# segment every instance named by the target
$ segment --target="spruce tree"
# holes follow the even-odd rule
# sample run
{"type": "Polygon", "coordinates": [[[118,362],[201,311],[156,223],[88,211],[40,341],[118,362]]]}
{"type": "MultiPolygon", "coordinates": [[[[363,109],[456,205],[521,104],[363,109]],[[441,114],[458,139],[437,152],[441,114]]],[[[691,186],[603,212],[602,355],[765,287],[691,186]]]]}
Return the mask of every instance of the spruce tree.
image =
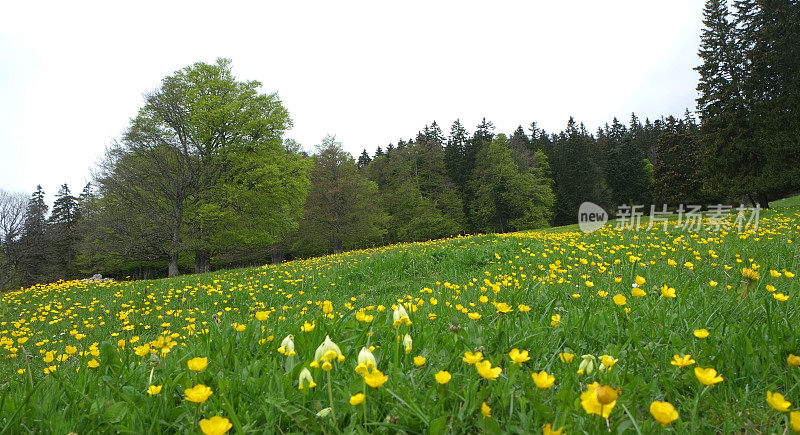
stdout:
{"type": "Polygon", "coordinates": [[[78,212],[78,199],[72,195],[66,182],[60,188],[54,202],[52,211],[49,221],[49,239],[52,250],[52,265],[57,276],[67,279],[74,276],[73,264],[75,249],[78,239],[76,232],[76,224],[78,212]]]}

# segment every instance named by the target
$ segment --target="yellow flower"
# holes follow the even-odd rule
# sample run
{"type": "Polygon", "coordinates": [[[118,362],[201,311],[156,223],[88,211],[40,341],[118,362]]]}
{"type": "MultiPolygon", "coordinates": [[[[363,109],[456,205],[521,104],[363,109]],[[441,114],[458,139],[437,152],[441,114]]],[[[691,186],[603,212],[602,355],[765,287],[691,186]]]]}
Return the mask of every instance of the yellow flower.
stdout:
{"type": "Polygon", "coordinates": [[[691,358],[691,355],[686,355],[682,357],[676,354],[677,355],[674,355],[673,359],[670,363],[675,366],[679,367],[683,367],[695,364],[695,360],[691,358]]]}
{"type": "Polygon", "coordinates": [[[572,361],[575,355],[571,353],[565,352],[558,354],[560,359],[563,363],[568,363],[572,361]]]}
{"type": "Polygon", "coordinates": [[[482,404],[481,408],[481,412],[485,417],[490,418],[491,418],[491,407],[484,401],[482,404]]]}
{"type": "Polygon", "coordinates": [[[618,294],[613,297],[613,299],[614,303],[619,306],[624,306],[626,303],[627,299],[624,295],[618,294]]]}
{"type": "Polygon", "coordinates": [[[698,338],[703,339],[708,337],[710,332],[706,329],[697,329],[693,331],[693,335],[698,338]]]}
{"type": "Polygon", "coordinates": [[[481,377],[485,379],[496,380],[499,375],[502,371],[502,367],[492,367],[490,360],[483,360],[483,361],[476,363],[475,366],[477,370],[481,377]]]}
{"type": "Polygon", "coordinates": [[[742,271],[742,275],[746,280],[750,281],[754,281],[759,279],[760,277],[759,273],[755,270],[751,268],[743,268],[742,271]]]}
{"type": "Polygon", "coordinates": [[[646,279],[638,275],[635,278],[635,284],[636,282],[637,286],[641,286],[645,284],[646,283],[646,279]]]}
{"type": "Polygon", "coordinates": [[[478,320],[481,318],[481,314],[476,312],[472,312],[468,314],[469,318],[473,320],[478,320]]]}
{"type": "Polygon", "coordinates": [[[604,369],[609,369],[613,367],[619,360],[609,355],[602,355],[601,358],[601,370],[604,369]]]}
{"type": "Polygon", "coordinates": [[[96,368],[100,366],[99,362],[94,358],[89,361],[88,360],[87,366],[91,368],[96,368]]]}
{"type": "Polygon", "coordinates": [[[774,299],[775,299],[781,302],[784,302],[789,299],[789,296],[782,293],[774,293],[773,295],[774,299]]]}
{"type": "Polygon", "coordinates": [[[571,296],[572,298],[577,299],[581,297],[582,296],[578,293],[573,293],[571,296]]]}
{"type": "Polygon", "coordinates": [[[146,391],[149,395],[153,396],[154,395],[158,395],[162,390],[163,385],[150,385],[146,391]]]}
{"type": "Polygon", "coordinates": [[[445,371],[440,371],[435,374],[435,379],[438,384],[443,385],[448,383],[451,379],[451,375],[449,372],[445,371]]]}
{"type": "Polygon", "coordinates": [[[779,393],[772,393],[771,391],[767,391],[767,403],[774,409],[780,412],[788,412],[791,406],[791,403],[785,399],[783,395],[779,393]]]}
{"type": "Polygon", "coordinates": [[[504,302],[499,302],[501,303],[494,303],[497,313],[502,313],[504,314],[513,311],[513,308],[509,305],[504,302]]]}
{"type": "Polygon", "coordinates": [[[50,365],[52,366],[45,367],[43,370],[45,374],[49,374],[54,372],[58,368],[54,365],[50,365]]]}
{"type": "Polygon", "coordinates": [[[668,285],[664,284],[661,288],[661,297],[675,298],[676,297],[676,293],[674,288],[669,287],[668,285]]]}
{"type": "Polygon", "coordinates": [[[384,375],[381,371],[375,368],[370,372],[363,376],[366,384],[373,388],[381,388],[388,379],[388,377],[384,375]]]}
{"type": "Polygon", "coordinates": [[[634,287],[632,290],[632,295],[635,297],[643,297],[647,295],[647,294],[645,291],[638,287],[634,287]]]}
{"type": "Polygon", "coordinates": [[[209,419],[202,419],[199,424],[201,431],[206,435],[221,435],[227,433],[232,427],[232,425],[228,419],[220,416],[215,416],[209,419]]]}
{"type": "Polygon", "coordinates": [[[416,366],[423,366],[426,362],[426,358],[422,356],[418,356],[414,357],[413,361],[416,366]]]}
{"type": "Polygon", "coordinates": [[[542,431],[543,435],[565,435],[563,432],[563,427],[559,429],[556,430],[552,429],[552,427],[551,423],[547,423],[547,424],[543,426],[542,431]]]}
{"type": "Polygon", "coordinates": [[[202,384],[196,384],[193,388],[185,389],[185,399],[192,402],[199,403],[203,403],[211,396],[213,392],[211,388],[202,384]]]}
{"type": "Polygon", "coordinates": [[[784,275],[788,278],[792,278],[796,275],[795,274],[789,271],[785,271],[784,269],[784,275]]]}
{"type": "Polygon", "coordinates": [[[541,389],[545,389],[549,388],[554,384],[555,378],[553,375],[551,375],[544,371],[541,371],[537,373],[532,373],[531,376],[536,386],[541,389]]]}
{"type": "Polygon", "coordinates": [[[602,405],[607,405],[611,403],[611,402],[615,402],[618,396],[618,391],[607,385],[602,385],[596,389],[596,394],[598,402],[602,405]]]}
{"type": "Polygon", "coordinates": [[[405,349],[405,353],[408,354],[411,352],[413,345],[413,341],[410,335],[406,333],[402,341],[403,344],[405,349]]]}
{"type": "Polygon", "coordinates": [[[341,363],[345,358],[337,344],[332,341],[327,334],[326,337],[322,344],[316,349],[313,364],[312,362],[312,367],[317,366],[314,363],[322,363],[322,368],[327,371],[332,368],[330,361],[334,360],[334,359],[341,363]]]}
{"type": "Polygon", "coordinates": [[[141,357],[146,355],[150,353],[150,344],[148,343],[142,344],[144,345],[134,347],[134,351],[136,355],[141,357]]]}
{"type": "Polygon", "coordinates": [[[529,353],[527,350],[521,351],[515,348],[509,352],[509,356],[513,362],[519,365],[529,360],[530,360],[529,353]]]}
{"type": "Polygon", "coordinates": [[[123,339],[119,339],[117,343],[118,347],[122,349],[126,349],[125,348],[126,341],[123,339]]]}
{"type": "Polygon", "coordinates": [[[653,401],[650,406],[650,412],[654,419],[666,427],[668,425],[679,417],[679,414],[671,404],[667,402],[653,401]]]}
{"type": "Polygon", "coordinates": [[[299,374],[298,381],[298,389],[303,390],[306,386],[309,388],[313,388],[317,385],[314,381],[312,376],[309,370],[304,367],[299,374]]]}
{"type": "Polygon", "coordinates": [[[692,262],[687,261],[687,262],[684,263],[684,267],[689,268],[687,269],[693,270],[694,268],[694,266],[692,262]]]}
{"type": "Polygon", "coordinates": [[[255,314],[256,319],[260,321],[261,322],[268,320],[269,316],[269,311],[257,311],[255,314]]]}
{"type": "Polygon", "coordinates": [[[556,327],[560,326],[561,316],[560,314],[556,314],[552,316],[551,317],[551,326],[556,327]]]}
{"type": "Polygon", "coordinates": [[[518,306],[518,310],[521,312],[527,312],[531,310],[531,307],[523,304],[519,304],[518,306]]]}
{"type": "Polygon", "coordinates": [[[601,290],[597,293],[599,297],[605,298],[608,294],[608,292],[606,291],[601,290]]]}
{"type": "Polygon", "coordinates": [[[792,411],[790,414],[790,424],[792,428],[792,430],[796,432],[800,432],[800,411],[792,411]]]}
{"type": "Polygon", "coordinates": [[[793,354],[789,354],[787,358],[787,364],[792,367],[796,367],[800,366],[800,356],[797,356],[793,354]]]}
{"type": "Polygon", "coordinates": [[[358,393],[350,397],[349,402],[352,406],[357,406],[363,403],[365,399],[365,394],[361,393],[358,393]]]}
{"type": "Polygon", "coordinates": [[[312,332],[315,328],[315,320],[310,323],[306,321],[301,326],[301,331],[304,332],[312,332]]]}
{"type": "Polygon", "coordinates": [[[293,339],[293,335],[289,333],[282,341],[280,347],[276,350],[280,353],[288,357],[296,355],[293,339]]]}
{"type": "Polygon", "coordinates": [[[585,283],[586,287],[590,288],[594,286],[594,283],[592,281],[588,281],[588,279],[585,283]]]}
{"type": "Polygon", "coordinates": [[[675,267],[677,264],[677,262],[676,261],[672,259],[668,259],[667,262],[669,266],[675,267]]]}
{"type": "MultiPolygon", "coordinates": [[[[581,404],[587,414],[592,414],[607,418],[610,414],[616,403],[616,399],[606,403],[601,403],[598,397],[598,390],[602,386],[597,382],[588,385],[588,389],[580,395],[581,404]]],[[[610,398],[602,392],[604,400],[610,398]]]]}
{"type": "Polygon", "coordinates": [[[331,314],[333,310],[333,306],[331,301],[327,300],[326,299],[323,303],[322,309],[324,314],[327,315],[331,314]]]}
{"type": "Polygon", "coordinates": [[[207,358],[203,357],[196,357],[187,361],[188,368],[192,371],[199,372],[204,370],[207,366],[207,358]]]}
{"type": "Polygon", "coordinates": [[[777,278],[781,276],[781,273],[778,271],[774,270],[770,270],[770,274],[773,278],[777,278]]]}
{"type": "Polygon", "coordinates": [[[68,344],[65,348],[65,353],[69,355],[70,355],[74,354],[77,350],[77,347],[69,345],[68,344]]]}
{"type": "Polygon", "coordinates": [[[483,359],[483,356],[481,352],[475,352],[465,351],[465,356],[461,359],[466,363],[471,364],[475,364],[479,362],[483,359]]]}
{"type": "Polygon", "coordinates": [[[711,287],[715,287],[719,284],[715,281],[710,279],[709,284],[711,287]]]}
{"type": "Polygon", "coordinates": [[[719,376],[714,368],[707,368],[695,367],[694,371],[697,378],[702,384],[707,385],[713,385],[723,381],[723,377],[719,376]]]}

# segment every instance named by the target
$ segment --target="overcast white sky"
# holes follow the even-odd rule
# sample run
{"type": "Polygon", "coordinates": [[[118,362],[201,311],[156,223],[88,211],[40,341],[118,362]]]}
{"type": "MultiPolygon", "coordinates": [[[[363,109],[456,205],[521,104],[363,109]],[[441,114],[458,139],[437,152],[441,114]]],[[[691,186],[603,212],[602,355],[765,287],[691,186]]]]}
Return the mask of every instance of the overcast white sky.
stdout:
{"type": "Polygon", "coordinates": [[[193,62],[231,57],[237,78],[261,80],[266,92],[278,91],[295,124],[289,135],[310,150],[327,132],[335,135],[353,155],[411,136],[435,119],[446,132],[457,117],[472,131],[484,115],[506,134],[535,120],[550,132],[563,129],[570,114],[592,130],[616,116],[626,123],[632,111],[652,119],[694,108],[697,56],[703,4],[701,0],[652,1],[420,1],[387,2],[369,1],[198,2],[148,1],[126,2],[4,2],[0,16],[0,188],[30,193],[40,182],[50,198],[64,181],[78,193],[107,145],[120,135],[143,102],[142,94],[157,87],[161,78],[193,62]]]}

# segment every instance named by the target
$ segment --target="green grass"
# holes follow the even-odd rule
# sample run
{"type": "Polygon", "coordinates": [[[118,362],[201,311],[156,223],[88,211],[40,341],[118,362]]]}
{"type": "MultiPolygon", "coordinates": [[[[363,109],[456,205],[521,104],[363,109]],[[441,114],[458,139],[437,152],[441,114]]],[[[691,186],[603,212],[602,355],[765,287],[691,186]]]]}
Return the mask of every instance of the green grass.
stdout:
{"type": "Polygon", "coordinates": [[[600,231],[587,235],[570,228],[499,235],[488,235],[400,245],[282,264],[160,280],[105,284],[55,283],[2,295],[0,431],[7,433],[121,432],[126,433],[199,432],[198,420],[216,415],[228,418],[236,431],[252,433],[355,432],[537,432],[546,422],[572,433],[608,431],[617,432],[783,432],[787,414],[771,409],[765,399],[768,390],[780,392],[800,410],[800,368],[788,366],[787,355],[800,353],[799,277],[786,277],[786,270],[800,275],[800,199],[794,198],[762,213],[758,232],[600,231]],[[314,351],[328,334],[346,357],[329,372],[335,419],[316,415],[331,405],[325,371],[311,368],[317,388],[297,390],[299,372],[314,360],[314,351]],[[584,412],[579,396],[594,381],[620,388],[621,394],[608,420],[584,412]],[[378,367],[389,379],[380,389],[367,388],[355,369],[359,349],[373,345],[378,367]],[[474,368],[461,360],[465,351],[479,351],[502,371],[497,380],[483,379],[474,368]],[[665,430],[647,411],[654,400],[671,402],[681,415],[665,430]],[[576,373],[582,355],[612,355],[619,360],[611,370],[576,373]],[[176,345],[165,355],[136,356],[133,348],[174,333],[176,345]],[[213,393],[203,405],[184,401],[184,390],[200,382],[213,388],[213,393]],[[693,367],[714,367],[725,380],[705,390],[693,373],[693,367]],[[413,325],[396,328],[392,325],[392,305],[404,301],[413,325]],[[556,377],[553,388],[537,390],[530,375],[543,369],[556,377]],[[290,359],[276,351],[286,334],[293,334],[297,355],[290,359]],[[697,364],[682,369],[669,364],[675,354],[691,354],[697,364]],[[512,347],[529,351],[530,360],[518,367],[509,360],[512,347]],[[207,356],[209,366],[198,374],[187,369],[188,359],[207,356]],[[760,278],[744,285],[741,268],[757,264],[760,278]],[[631,287],[637,275],[645,278],[645,297],[633,297],[631,287]],[[438,387],[433,375],[441,369],[452,373],[452,381],[438,387]],[[413,349],[407,355],[396,338],[408,334],[413,338],[413,349]],[[366,405],[350,406],[349,398],[366,390],[366,405]],[[660,298],[663,283],[676,288],[677,298],[660,298]],[[330,318],[323,316],[322,301],[331,300],[334,310],[330,318]],[[153,385],[164,385],[160,395],[147,395],[151,374],[153,385]],[[492,302],[508,303],[514,311],[499,314],[492,302]],[[691,332],[702,327],[711,331],[707,339],[696,339],[691,332]],[[775,299],[767,284],[790,297],[783,303],[775,299]],[[557,355],[563,351],[576,354],[572,363],[563,363],[557,355]],[[617,306],[611,298],[618,293],[628,297],[625,307],[617,306]],[[358,310],[375,317],[370,323],[357,320],[358,310]],[[490,419],[479,412],[484,402],[492,408],[490,419]],[[260,311],[271,311],[264,323],[254,317],[260,311]],[[314,331],[301,332],[303,322],[314,322],[314,331]],[[412,357],[425,356],[426,364],[417,368],[412,357]],[[69,344],[77,351],[59,363],[69,344]],[[47,351],[52,351],[56,361],[45,363],[47,351]],[[562,316],[557,327],[550,323],[555,314],[562,316]],[[96,369],[86,366],[93,359],[101,363],[96,369]],[[482,315],[472,320],[464,311],[482,315]],[[239,333],[232,323],[246,325],[239,333]]]}

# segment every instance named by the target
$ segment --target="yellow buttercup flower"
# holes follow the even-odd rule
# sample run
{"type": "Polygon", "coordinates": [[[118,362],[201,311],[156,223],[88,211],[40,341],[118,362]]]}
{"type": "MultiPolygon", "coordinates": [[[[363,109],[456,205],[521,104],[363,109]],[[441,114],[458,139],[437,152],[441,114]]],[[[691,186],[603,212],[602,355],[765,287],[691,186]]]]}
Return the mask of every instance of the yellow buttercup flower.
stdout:
{"type": "Polygon", "coordinates": [[[554,376],[544,371],[541,371],[537,373],[532,373],[531,376],[536,386],[541,389],[545,389],[549,388],[554,384],[555,378],[554,376]]]}
{"type": "Polygon", "coordinates": [[[623,306],[626,305],[627,298],[624,295],[618,294],[613,297],[613,299],[614,303],[619,306],[623,306]]]}
{"type": "Polygon", "coordinates": [[[785,399],[783,395],[779,393],[774,393],[768,390],[766,400],[769,405],[774,409],[781,412],[788,412],[791,406],[791,403],[785,399]]]}
{"type": "Polygon", "coordinates": [[[558,355],[560,359],[563,363],[567,363],[571,362],[574,358],[575,355],[571,353],[565,352],[563,352],[558,354],[558,355]]]}
{"type": "Polygon", "coordinates": [[[797,356],[793,354],[789,354],[787,358],[787,364],[792,367],[796,367],[800,366],[800,356],[797,356]]]}
{"type": "Polygon", "coordinates": [[[499,375],[502,371],[502,367],[492,367],[490,360],[483,360],[483,361],[476,363],[475,366],[477,370],[481,377],[485,379],[496,380],[499,375]]]}
{"type": "Polygon", "coordinates": [[[790,423],[791,427],[794,432],[800,432],[800,411],[792,411],[790,414],[790,423]]]}
{"type": "Polygon", "coordinates": [[[712,368],[707,368],[695,367],[694,371],[697,378],[702,384],[711,386],[723,381],[723,377],[718,375],[716,370],[712,368]]]}
{"type": "Polygon", "coordinates": [[[661,288],[661,296],[662,298],[666,297],[667,298],[675,298],[676,296],[676,292],[674,288],[668,286],[668,285],[664,284],[661,288]]]}
{"type": "Polygon", "coordinates": [[[484,401],[481,406],[481,414],[488,418],[491,418],[491,407],[484,401]]]}
{"type": "Polygon", "coordinates": [[[703,339],[708,337],[710,333],[707,329],[697,329],[693,331],[693,334],[696,338],[703,339]]]}
{"type": "MultiPolygon", "coordinates": [[[[597,382],[588,385],[587,390],[580,395],[581,404],[587,414],[597,415],[606,418],[608,417],[616,404],[616,396],[614,396],[614,400],[608,401],[605,403],[601,403],[597,391],[602,386],[597,382]]],[[[612,394],[610,393],[606,394],[605,389],[600,391],[604,401],[609,399],[612,394]]]]}
{"type": "Polygon", "coordinates": [[[511,306],[504,302],[499,302],[501,303],[494,303],[497,313],[505,314],[510,312],[514,310],[511,306]]]}
{"type": "Polygon", "coordinates": [[[637,285],[637,286],[641,286],[645,284],[646,283],[646,279],[638,275],[637,275],[634,280],[637,285]]]}
{"type": "Polygon", "coordinates": [[[563,427],[559,429],[555,430],[552,427],[552,423],[548,423],[543,426],[542,431],[543,435],[565,435],[563,431],[563,427]]]}
{"type": "Polygon", "coordinates": [[[388,379],[388,377],[384,375],[381,371],[375,368],[365,375],[363,377],[367,385],[373,388],[379,388],[383,386],[388,379]]]}
{"type": "Polygon", "coordinates": [[[679,413],[671,404],[667,402],[653,401],[650,406],[650,412],[654,419],[666,427],[668,425],[679,417],[679,413]]]}
{"type": "Polygon", "coordinates": [[[187,365],[190,370],[196,372],[203,371],[207,366],[207,362],[208,362],[207,358],[203,357],[196,357],[187,361],[187,365]]]}
{"type": "Polygon", "coordinates": [[[150,385],[146,391],[149,395],[153,396],[154,395],[158,395],[162,390],[163,385],[150,385]]]}
{"type": "Polygon", "coordinates": [[[422,356],[415,356],[413,360],[414,364],[419,367],[419,366],[423,366],[426,362],[426,358],[422,356]]]}
{"type": "Polygon", "coordinates": [[[440,371],[435,374],[435,379],[438,384],[443,385],[448,383],[451,379],[451,375],[449,372],[445,371],[440,371]]]}
{"type": "Polygon", "coordinates": [[[232,425],[229,419],[219,416],[215,416],[209,419],[202,419],[199,424],[200,428],[204,435],[222,435],[228,432],[232,427],[232,425]]]}
{"type": "Polygon", "coordinates": [[[647,295],[647,293],[642,289],[638,287],[634,287],[632,290],[632,295],[635,297],[643,297],[647,295]]]}
{"type": "Polygon", "coordinates": [[[513,362],[519,365],[529,360],[530,360],[529,353],[527,350],[520,351],[519,349],[514,348],[509,352],[509,356],[513,362]]]}
{"type": "Polygon", "coordinates": [[[551,317],[551,326],[556,327],[560,326],[561,316],[560,314],[556,314],[552,316],[551,317]]]}
{"type": "Polygon", "coordinates": [[[197,403],[203,403],[211,396],[213,392],[211,388],[202,384],[198,384],[193,387],[185,390],[185,400],[197,403]]]}
{"type": "Polygon", "coordinates": [[[461,359],[466,363],[471,364],[475,364],[479,362],[483,359],[483,356],[481,352],[475,352],[465,351],[465,356],[461,359]]]}
{"type": "Polygon", "coordinates": [[[789,296],[785,294],[781,293],[774,293],[773,295],[774,299],[779,300],[777,301],[783,302],[787,301],[789,298],[789,296]]]}
{"type": "Polygon", "coordinates": [[[361,393],[358,393],[350,397],[349,402],[352,406],[357,406],[363,403],[365,399],[365,394],[361,393]]]}
{"type": "Polygon", "coordinates": [[[670,363],[675,366],[680,367],[685,367],[690,365],[695,364],[695,360],[691,358],[691,355],[685,355],[682,357],[676,354],[673,359],[670,363]]]}

